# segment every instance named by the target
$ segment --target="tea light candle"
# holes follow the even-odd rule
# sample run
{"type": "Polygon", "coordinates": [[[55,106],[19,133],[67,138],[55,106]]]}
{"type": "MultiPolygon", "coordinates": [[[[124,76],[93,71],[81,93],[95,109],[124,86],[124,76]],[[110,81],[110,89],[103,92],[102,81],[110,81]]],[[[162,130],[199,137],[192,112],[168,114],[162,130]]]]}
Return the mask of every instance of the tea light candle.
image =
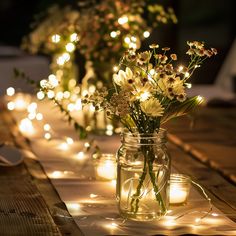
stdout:
{"type": "Polygon", "coordinates": [[[111,180],[116,179],[117,169],[116,160],[114,155],[112,154],[102,154],[100,158],[98,158],[96,168],[96,174],[99,180],[100,179],[107,180],[111,180]]]}
{"type": "Polygon", "coordinates": [[[181,205],[186,203],[189,195],[191,185],[191,181],[189,177],[185,175],[179,174],[171,174],[170,181],[170,204],[177,205],[181,205]]]}

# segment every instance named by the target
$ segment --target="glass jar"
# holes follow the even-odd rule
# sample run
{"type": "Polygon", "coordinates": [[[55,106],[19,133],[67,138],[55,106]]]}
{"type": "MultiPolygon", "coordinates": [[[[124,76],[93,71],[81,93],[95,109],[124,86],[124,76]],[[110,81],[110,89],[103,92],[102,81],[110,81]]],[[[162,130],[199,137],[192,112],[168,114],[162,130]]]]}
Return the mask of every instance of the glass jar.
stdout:
{"type": "Polygon", "coordinates": [[[123,132],[121,140],[122,144],[117,153],[117,160],[118,164],[117,169],[117,190],[116,195],[118,203],[118,207],[121,215],[125,218],[140,221],[145,221],[157,219],[166,214],[169,204],[169,189],[170,167],[170,158],[166,146],[166,130],[160,129],[158,133],[152,134],[146,134],[123,132]]]}

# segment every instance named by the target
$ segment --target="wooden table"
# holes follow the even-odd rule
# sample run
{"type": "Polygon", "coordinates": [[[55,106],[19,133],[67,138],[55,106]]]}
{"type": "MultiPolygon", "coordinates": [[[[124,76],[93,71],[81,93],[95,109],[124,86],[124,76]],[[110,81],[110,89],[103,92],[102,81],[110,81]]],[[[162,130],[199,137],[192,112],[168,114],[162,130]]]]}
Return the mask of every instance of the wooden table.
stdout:
{"type": "MultiPolygon", "coordinates": [[[[234,131],[236,131],[236,127],[235,123],[236,111],[229,109],[213,109],[203,108],[196,113],[195,120],[195,126],[194,130],[189,130],[189,121],[185,118],[171,123],[167,126],[171,133],[169,136],[169,148],[172,155],[172,162],[176,169],[182,173],[189,175],[206,189],[209,196],[211,197],[213,204],[226,214],[233,220],[236,221],[236,202],[235,171],[236,161],[234,158],[236,152],[234,131]],[[227,165],[225,153],[231,164],[227,165]]],[[[26,158],[23,165],[12,168],[0,168],[0,229],[1,235],[13,235],[12,231],[17,235],[83,235],[72,219],[60,198],[48,179],[39,163],[34,160],[26,158]],[[19,204],[19,199],[22,204],[19,204]]],[[[13,120],[7,111],[0,111],[0,141],[14,142],[17,146],[28,148],[27,140],[20,135],[13,120]]]]}

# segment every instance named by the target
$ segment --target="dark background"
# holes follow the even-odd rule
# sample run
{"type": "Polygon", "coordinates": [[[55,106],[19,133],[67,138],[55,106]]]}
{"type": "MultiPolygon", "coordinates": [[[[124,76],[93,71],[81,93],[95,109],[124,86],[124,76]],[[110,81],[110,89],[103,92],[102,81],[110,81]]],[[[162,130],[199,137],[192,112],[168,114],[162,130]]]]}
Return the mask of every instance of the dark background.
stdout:
{"type": "MultiPolygon", "coordinates": [[[[196,76],[192,77],[195,83],[213,83],[226,56],[234,39],[236,30],[235,23],[235,12],[236,0],[226,0],[222,1],[218,0],[184,0],[154,1],[155,2],[159,2],[167,5],[171,5],[175,10],[178,20],[178,25],[166,25],[158,27],[151,36],[146,44],[154,42],[157,42],[163,46],[169,46],[175,50],[175,52],[183,54],[187,48],[185,42],[188,40],[198,40],[206,42],[207,45],[217,48],[219,54],[214,59],[214,64],[211,59],[200,69],[196,76]]],[[[23,36],[30,32],[30,25],[34,19],[34,15],[45,10],[49,6],[54,3],[61,4],[74,4],[74,0],[10,0],[0,0],[0,45],[12,45],[19,46],[23,36]]]]}

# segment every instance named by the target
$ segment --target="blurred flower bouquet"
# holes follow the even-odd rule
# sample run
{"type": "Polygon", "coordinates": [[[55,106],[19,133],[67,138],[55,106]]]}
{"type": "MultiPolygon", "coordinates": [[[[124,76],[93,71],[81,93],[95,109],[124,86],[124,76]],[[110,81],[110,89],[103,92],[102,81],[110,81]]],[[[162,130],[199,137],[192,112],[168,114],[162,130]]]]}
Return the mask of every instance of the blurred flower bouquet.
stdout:
{"type": "MultiPolygon", "coordinates": [[[[157,211],[164,215],[167,209],[167,201],[163,199],[166,194],[160,192],[167,188],[168,176],[168,161],[161,168],[158,162],[163,162],[167,154],[162,148],[161,140],[164,138],[160,136],[163,132],[161,128],[162,124],[175,117],[184,115],[192,111],[203,100],[199,96],[188,98],[186,94],[186,90],[189,86],[188,80],[196,69],[202,64],[204,60],[216,54],[216,48],[205,49],[204,43],[195,42],[188,42],[190,49],[186,52],[190,57],[188,65],[176,67],[177,55],[169,53],[170,49],[166,47],[159,50],[159,45],[150,45],[150,51],[137,52],[134,50],[129,50],[121,60],[119,66],[125,70],[119,70],[113,77],[114,85],[112,89],[104,89],[100,92],[96,91],[93,95],[84,99],[84,103],[92,103],[97,110],[101,109],[105,110],[108,116],[119,120],[128,131],[123,136],[123,142],[126,145],[120,149],[118,153],[118,199],[122,200],[126,195],[126,199],[119,205],[124,208],[121,212],[126,212],[125,216],[137,219],[136,215],[147,214],[143,212],[147,208],[147,204],[154,201],[159,204],[154,204],[150,207],[152,212],[159,205],[157,211]],[[129,182],[129,187],[124,191],[125,186],[129,182]],[[132,164],[137,168],[132,170],[132,164]],[[164,182],[160,183],[160,177],[164,182]],[[135,149],[137,153],[133,153],[135,149]],[[150,190],[150,183],[152,187],[150,190]]],[[[140,219],[151,218],[146,215],[144,218],[140,216],[140,219]]]]}
{"type": "MultiPolygon", "coordinates": [[[[72,90],[78,76],[77,65],[80,65],[80,70],[87,69],[84,80],[98,86],[102,86],[101,81],[108,86],[112,84],[110,79],[113,72],[113,67],[118,63],[119,59],[127,48],[139,48],[142,40],[149,36],[153,28],[160,24],[164,24],[177,21],[173,11],[171,8],[166,9],[161,5],[142,0],[140,1],[131,0],[127,1],[119,0],[106,0],[98,2],[92,0],[85,3],[78,2],[78,5],[62,7],[54,6],[50,8],[44,17],[40,17],[34,25],[34,29],[23,41],[22,47],[33,53],[42,52],[52,56],[51,68],[53,73],[57,78],[64,90],[72,90]],[[81,68],[84,63],[86,68],[81,68]]],[[[84,79],[79,78],[80,81],[84,79]]]]}

